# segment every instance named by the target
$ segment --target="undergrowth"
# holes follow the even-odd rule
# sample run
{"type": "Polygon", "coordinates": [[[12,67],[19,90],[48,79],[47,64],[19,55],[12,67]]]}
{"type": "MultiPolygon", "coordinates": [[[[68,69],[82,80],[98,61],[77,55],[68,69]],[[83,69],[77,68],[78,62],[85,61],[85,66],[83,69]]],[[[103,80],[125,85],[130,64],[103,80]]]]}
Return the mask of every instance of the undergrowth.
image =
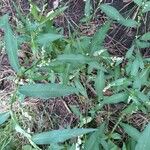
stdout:
{"type": "Polygon", "coordinates": [[[150,47],[150,31],[140,35],[139,30],[145,14],[150,10],[150,1],[133,0],[138,11],[135,16],[131,19],[127,16],[122,16],[117,9],[106,3],[100,3],[95,11],[92,8],[91,1],[87,0],[85,6],[85,15],[81,22],[88,24],[92,18],[96,15],[96,10],[100,10],[107,16],[105,23],[99,27],[93,36],[88,36],[69,31],[69,36],[63,35],[63,28],[56,28],[54,25],[55,18],[63,14],[68,6],[59,7],[45,15],[45,5],[41,11],[34,3],[30,2],[30,11],[27,16],[23,16],[20,11],[14,3],[14,7],[17,14],[17,25],[13,31],[9,21],[9,15],[5,15],[0,18],[0,27],[4,33],[3,39],[10,64],[16,74],[12,79],[15,84],[15,88],[9,99],[9,111],[0,113],[0,132],[1,130],[0,147],[1,150],[19,149],[28,150],[42,149],[57,150],[76,150],[80,149],[87,150],[138,150],[148,150],[150,146],[149,142],[150,134],[150,125],[148,119],[144,124],[143,128],[137,128],[128,122],[128,118],[137,113],[142,113],[148,117],[150,105],[150,59],[142,56],[141,50],[150,47]],[[31,97],[43,101],[50,101],[57,100],[58,97],[64,98],[69,95],[76,95],[78,99],[88,106],[85,114],[76,106],[68,106],[69,111],[79,118],[73,126],[68,126],[64,129],[52,129],[48,131],[36,131],[41,133],[35,133],[29,126],[38,114],[34,113],[23,106],[24,102],[31,97]],[[113,24],[120,24],[129,29],[136,29],[136,35],[132,43],[125,56],[120,57],[111,55],[106,48],[104,43],[107,33],[110,31],[113,24]],[[120,105],[121,107],[113,123],[110,121],[112,112],[106,111],[105,107],[115,107],[120,105]],[[22,49],[23,45],[27,45],[28,49],[25,51],[22,49]],[[103,118],[101,114],[108,114],[103,118]]]}

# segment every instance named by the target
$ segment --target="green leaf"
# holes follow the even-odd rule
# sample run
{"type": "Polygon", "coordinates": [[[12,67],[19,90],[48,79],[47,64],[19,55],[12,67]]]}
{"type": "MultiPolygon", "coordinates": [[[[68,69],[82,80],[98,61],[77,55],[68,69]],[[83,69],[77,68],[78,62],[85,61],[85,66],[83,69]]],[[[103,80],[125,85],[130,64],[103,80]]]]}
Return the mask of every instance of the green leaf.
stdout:
{"type": "Polygon", "coordinates": [[[140,76],[139,80],[141,81],[141,84],[145,85],[148,80],[150,73],[150,68],[148,68],[144,69],[141,73],[140,71],[140,75],[138,76],[140,76]]]}
{"type": "Polygon", "coordinates": [[[138,6],[142,6],[143,0],[133,0],[135,4],[136,3],[138,6]]]}
{"type": "Polygon", "coordinates": [[[30,12],[33,16],[35,20],[40,21],[40,16],[39,15],[41,11],[34,3],[30,2],[30,12]]]}
{"type": "Polygon", "coordinates": [[[142,12],[145,13],[149,11],[150,11],[150,1],[146,2],[145,2],[143,7],[142,12]]]}
{"type": "Polygon", "coordinates": [[[91,46],[91,52],[94,52],[100,50],[100,49],[103,45],[104,40],[108,31],[110,28],[111,23],[110,22],[106,22],[103,26],[102,24],[102,28],[101,26],[100,28],[95,34],[92,39],[91,46]]]}
{"type": "Polygon", "coordinates": [[[126,78],[121,78],[119,79],[118,79],[110,83],[107,87],[110,87],[108,88],[116,86],[128,85],[132,83],[133,82],[131,82],[126,78]]]}
{"type": "Polygon", "coordinates": [[[88,98],[87,92],[85,87],[83,86],[79,80],[75,80],[74,83],[75,81],[75,85],[78,90],[84,97],[88,98]]]}
{"type": "Polygon", "coordinates": [[[39,35],[37,39],[37,43],[42,44],[40,45],[45,45],[49,44],[49,43],[59,39],[63,37],[62,35],[51,33],[47,33],[45,34],[39,35]]]}
{"type": "Polygon", "coordinates": [[[103,90],[105,87],[105,78],[104,71],[100,70],[97,75],[96,79],[95,80],[95,89],[99,98],[99,99],[103,98],[103,90]]]}
{"type": "Polygon", "coordinates": [[[137,27],[138,23],[134,20],[130,19],[123,19],[117,22],[119,22],[119,23],[127,27],[137,27]]]}
{"type": "Polygon", "coordinates": [[[133,53],[134,49],[135,46],[133,45],[127,52],[125,56],[126,60],[127,59],[131,58],[133,53]]]}
{"type": "Polygon", "coordinates": [[[105,104],[113,104],[121,102],[125,102],[128,98],[128,94],[125,92],[120,92],[122,93],[115,94],[111,96],[106,96],[104,97],[104,101],[102,102],[103,106],[105,104]]]}
{"type": "Polygon", "coordinates": [[[131,19],[126,19],[120,14],[118,10],[111,6],[107,4],[101,4],[100,9],[109,17],[113,20],[114,20],[123,25],[129,27],[135,27],[139,24],[137,22],[131,19]]]}
{"type": "Polygon", "coordinates": [[[19,92],[27,96],[29,96],[39,98],[46,99],[54,97],[58,97],[65,96],[70,94],[77,93],[77,92],[76,88],[72,87],[73,86],[69,86],[58,84],[54,84],[54,83],[52,84],[30,84],[24,85],[19,87],[19,92]]]}
{"type": "Polygon", "coordinates": [[[136,58],[133,62],[131,66],[131,74],[132,76],[136,76],[140,67],[140,63],[137,57],[136,58]]]}
{"type": "Polygon", "coordinates": [[[150,123],[149,123],[141,134],[138,140],[138,143],[136,145],[135,150],[148,150],[150,147],[150,141],[149,143],[150,135],[150,123]]]}
{"type": "Polygon", "coordinates": [[[150,40],[150,32],[145,33],[144,35],[142,35],[140,39],[144,41],[146,41],[150,40]]]}
{"type": "Polygon", "coordinates": [[[89,17],[91,13],[92,8],[91,1],[92,0],[86,0],[85,3],[85,7],[84,12],[86,17],[89,17]]]}
{"type": "Polygon", "coordinates": [[[61,54],[63,55],[59,55],[56,60],[64,63],[68,63],[81,64],[85,64],[91,61],[91,58],[87,56],[85,56],[81,54],[61,54]]]}
{"type": "Polygon", "coordinates": [[[102,123],[102,124],[97,131],[96,131],[90,135],[90,136],[85,143],[84,150],[99,150],[100,141],[98,140],[104,135],[105,127],[105,123],[102,123]]]}
{"type": "Polygon", "coordinates": [[[132,103],[126,108],[122,111],[122,114],[125,115],[130,115],[134,113],[138,110],[138,108],[137,104],[135,104],[134,102],[132,103]]]}
{"type": "Polygon", "coordinates": [[[122,123],[120,123],[120,124],[126,133],[136,141],[138,141],[139,138],[141,134],[137,129],[130,125],[122,123]]]}
{"type": "Polygon", "coordinates": [[[47,132],[45,132],[33,135],[32,140],[37,144],[41,145],[46,144],[57,143],[61,143],[69,139],[74,138],[78,136],[82,136],[81,135],[96,131],[96,129],[85,129],[80,128],[76,129],[69,129],[55,130],[47,132]]]}
{"type": "Polygon", "coordinates": [[[2,17],[0,21],[1,22],[2,20],[3,24],[2,22],[3,26],[2,27],[4,30],[5,34],[4,38],[6,50],[10,64],[15,71],[18,72],[19,72],[20,68],[19,62],[17,54],[18,48],[17,40],[13,33],[13,32],[9,24],[9,20],[8,15],[6,15],[2,17]]]}
{"type": "Polygon", "coordinates": [[[3,112],[5,113],[0,113],[0,125],[4,123],[6,121],[8,121],[6,120],[10,117],[10,113],[8,112],[3,112]]]}
{"type": "Polygon", "coordinates": [[[65,11],[68,7],[66,6],[59,8],[53,11],[50,11],[47,15],[45,19],[43,19],[41,25],[46,23],[47,21],[52,20],[57,17],[65,11]]]}
{"type": "Polygon", "coordinates": [[[149,97],[142,92],[138,91],[137,90],[136,94],[139,99],[144,102],[149,102],[149,97]]]}
{"type": "Polygon", "coordinates": [[[117,9],[107,4],[101,4],[100,9],[109,17],[113,20],[119,21],[124,19],[122,15],[119,13],[117,9]]]}
{"type": "Polygon", "coordinates": [[[150,46],[150,42],[142,41],[141,41],[137,39],[135,42],[138,48],[149,48],[150,46]]]}
{"type": "Polygon", "coordinates": [[[63,150],[64,148],[64,146],[61,146],[56,143],[52,144],[51,144],[48,150],[63,150]]]}
{"type": "Polygon", "coordinates": [[[121,135],[118,133],[113,133],[111,136],[112,139],[117,140],[121,139],[121,135]]]}
{"type": "Polygon", "coordinates": [[[37,150],[35,148],[31,148],[33,147],[29,145],[24,145],[22,148],[22,150],[37,150]]]}

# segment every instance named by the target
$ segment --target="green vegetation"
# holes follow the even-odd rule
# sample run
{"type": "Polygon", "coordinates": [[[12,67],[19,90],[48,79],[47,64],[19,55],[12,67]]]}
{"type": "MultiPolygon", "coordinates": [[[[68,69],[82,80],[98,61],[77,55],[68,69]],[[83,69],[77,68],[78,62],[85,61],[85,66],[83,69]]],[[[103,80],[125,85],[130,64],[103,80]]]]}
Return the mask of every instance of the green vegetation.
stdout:
{"type": "MultiPolygon", "coordinates": [[[[14,31],[9,22],[9,16],[5,15],[0,18],[0,27],[4,32],[4,42],[10,65],[17,74],[13,79],[15,84],[15,88],[10,97],[9,102],[9,110],[0,114],[0,132],[1,130],[0,147],[1,150],[19,149],[26,150],[38,150],[42,149],[49,150],[100,150],[148,150],[150,146],[149,140],[150,138],[150,125],[147,121],[145,125],[141,131],[128,123],[127,118],[137,112],[142,112],[147,115],[149,114],[150,102],[150,58],[143,57],[141,53],[141,49],[150,47],[150,31],[140,36],[139,28],[144,15],[150,10],[150,4],[148,1],[134,0],[136,7],[138,7],[138,12],[135,19],[126,18],[119,13],[119,11],[110,5],[101,3],[97,9],[101,10],[108,18],[105,22],[96,32],[93,36],[84,36],[75,32],[66,36],[61,34],[63,29],[54,27],[53,24],[55,18],[63,13],[67,8],[67,6],[56,9],[46,15],[35,4],[31,3],[31,8],[29,13],[25,18],[16,7],[18,18],[18,24],[14,31]],[[26,96],[41,99],[38,101],[53,101],[54,98],[72,95],[76,95],[86,104],[92,104],[84,115],[76,106],[69,106],[70,110],[79,118],[78,122],[72,127],[66,127],[66,129],[57,129],[36,133],[28,131],[24,124],[21,115],[29,109],[23,108],[22,104],[25,100],[26,96]],[[137,32],[131,46],[123,57],[114,56],[110,54],[104,45],[105,38],[113,23],[117,23],[129,28],[137,29],[137,32]],[[123,106],[118,115],[112,128],[109,125],[109,119],[112,115],[107,112],[107,117],[102,119],[97,124],[93,122],[98,115],[104,111],[103,107],[122,104],[123,106]],[[24,62],[20,62],[19,57],[19,53],[23,53],[20,47],[25,42],[30,48],[30,52],[28,56],[25,55],[24,62]],[[92,97],[88,92],[87,85],[90,85],[96,95],[92,97]],[[21,113],[14,107],[18,102],[21,113]],[[123,131],[120,133],[119,127],[123,131]],[[111,94],[107,95],[108,91],[111,94]]],[[[94,15],[90,0],[86,0],[85,15],[82,21],[88,24],[94,15]]],[[[39,114],[31,114],[32,118],[39,114]]]]}

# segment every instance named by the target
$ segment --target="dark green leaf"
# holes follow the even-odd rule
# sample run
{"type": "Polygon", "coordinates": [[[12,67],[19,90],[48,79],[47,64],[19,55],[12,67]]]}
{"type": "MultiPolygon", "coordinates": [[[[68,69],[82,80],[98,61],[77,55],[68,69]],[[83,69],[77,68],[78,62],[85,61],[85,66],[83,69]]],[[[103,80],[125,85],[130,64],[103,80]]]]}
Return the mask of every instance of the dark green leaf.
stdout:
{"type": "Polygon", "coordinates": [[[41,145],[46,144],[57,143],[61,143],[69,139],[74,138],[78,136],[82,136],[81,135],[96,131],[96,129],[85,129],[80,128],[76,129],[69,129],[55,130],[47,132],[45,132],[33,135],[32,140],[37,144],[41,145]]]}
{"type": "Polygon", "coordinates": [[[69,86],[58,84],[27,84],[19,87],[19,92],[27,96],[29,96],[39,98],[46,99],[54,97],[58,97],[65,96],[70,94],[77,93],[77,92],[76,88],[72,87],[73,86],[69,86]]]}

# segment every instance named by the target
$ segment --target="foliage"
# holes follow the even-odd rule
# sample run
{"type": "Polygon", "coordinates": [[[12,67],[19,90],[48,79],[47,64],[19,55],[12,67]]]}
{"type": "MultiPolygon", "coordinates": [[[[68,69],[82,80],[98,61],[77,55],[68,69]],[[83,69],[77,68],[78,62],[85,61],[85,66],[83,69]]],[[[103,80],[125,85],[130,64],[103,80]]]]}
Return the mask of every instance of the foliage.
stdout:
{"type": "MultiPolygon", "coordinates": [[[[124,122],[125,116],[130,115],[129,116],[138,111],[141,111],[145,113],[149,113],[149,104],[150,96],[149,92],[150,84],[150,70],[149,59],[142,56],[140,52],[142,48],[150,47],[150,31],[142,35],[138,35],[138,30],[134,41],[124,57],[111,56],[104,46],[104,41],[110,28],[113,23],[118,23],[129,28],[138,28],[140,24],[139,20],[127,19],[119,13],[119,11],[113,7],[107,4],[100,4],[100,10],[106,14],[108,19],[97,31],[92,37],[84,36],[79,36],[74,34],[70,37],[66,37],[61,34],[62,30],[54,27],[53,24],[54,18],[61,14],[67,7],[58,8],[45,16],[43,13],[35,4],[31,3],[31,10],[27,18],[22,15],[19,19],[22,21],[22,25],[19,29],[20,33],[15,35],[9,23],[9,16],[7,15],[0,18],[0,27],[4,30],[5,34],[4,39],[6,51],[10,64],[16,73],[16,88],[10,99],[11,99],[9,112],[0,114],[0,124],[4,134],[7,123],[9,128],[11,128],[9,135],[15,130],[28,140],[28,145],[23,145],[23,150],[28,149],[41,149],[38,145],[48,145],[47,149],[60,149],[75,150],[78,148],[85,150],[91,149],[98,150],[110,150],[119,149],[118,146],[117,141],[122,141],[122,150],[134,149],[139,150],[145,150],[149,148],[149,139],[150,125],[148,124],[142,132],[130,125],[124,122]],[[55,130],[39,133],[29,133],[20,126],[17,114],[13,109],[14,104],[22,95],[32,97],[49,100],[50,102],[54,98],[67,96],[71,94],[75,94],[84,98],[84,102],[87,104],[92,101],[93,105],[92,107],[85,116],[81,114],[80,110],[74,109],[71,111],[79,115],[80,121],[76,127],[72,129],[71,128],[55,130]],[[95,127],[90,128],[89,125],[96,117],[98,113],[102,111],[103,106],[113,104],[120,104],[120,103],[126,106],[122,111],[113,129],[109,129],[109,124],[107,119],[95,127]],[[31,56],[32,64],[30,64],[30,58],[26,58],[28,63],[27,66],[23,64],[19,63],[18,53],[22,50],[19,49],[22,43],[25,43],[29,45],[31,49],[31,56]],[[96,98],[91,98],[88,93],[87,87],[87,83],[91,85],[96,94],[96,98]],[[128,136],[128,140],[123,140],[121,134],[115,129],[120,126],[128,136]],[[88,80],[84,82],[81,80],[84,76],[88,80]],[[111,91],[111,94],[106,96],[107,91],[111,91]],[[123,68],[122,65],[125,61],[126,63],[123,68]],[[86,120],[90,117],[89,121],[86,120]]],[[[149,2],[134,0],[135,4],[141,8],[138,14],[137,18],[141,15],[149,11],[150,11],[149,2]]],[[[90,0],[87,0],[85,7],[85,16],[87,23],[91,18],[92,6],[90,0]]],[[[3,140],[3,142],[7,142],[8,147],[11,143],[11,139],[3,140]]],[[[4,143],[0,145],[1,149],[5,149],[4,143]]]]}

